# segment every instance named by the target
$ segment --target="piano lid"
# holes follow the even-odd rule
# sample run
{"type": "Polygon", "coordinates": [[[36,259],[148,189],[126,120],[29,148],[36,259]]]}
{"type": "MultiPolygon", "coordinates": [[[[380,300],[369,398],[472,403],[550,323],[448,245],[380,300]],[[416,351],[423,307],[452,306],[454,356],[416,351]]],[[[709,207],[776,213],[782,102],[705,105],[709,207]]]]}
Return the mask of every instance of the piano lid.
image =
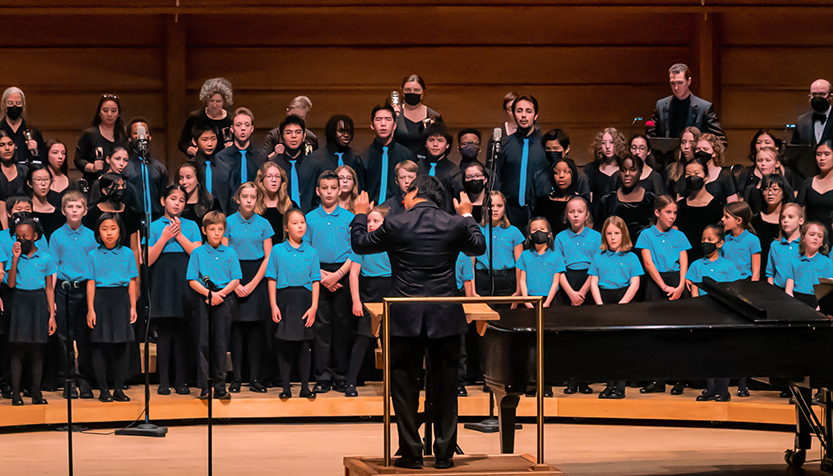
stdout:
{"type": "MultiPolygon", "coordinates": [[[[782,327],[787,326],[830,326],[832,320],[765,282],[740,281],[733,283],[702,283],[704,288],[711,288],[706,296],[669,301],[634,303],[623,305],[552,307],[544,310],[544,323],[546,331],[603,331],[637,329],[686,329],[709,328],[736,328],[766,326],[782,327]]],[[[501,320],[490,323],[490,327],[506,331],[529,331],[535,329],[535,312],[531,309],[500,310],[501,320]]]]}

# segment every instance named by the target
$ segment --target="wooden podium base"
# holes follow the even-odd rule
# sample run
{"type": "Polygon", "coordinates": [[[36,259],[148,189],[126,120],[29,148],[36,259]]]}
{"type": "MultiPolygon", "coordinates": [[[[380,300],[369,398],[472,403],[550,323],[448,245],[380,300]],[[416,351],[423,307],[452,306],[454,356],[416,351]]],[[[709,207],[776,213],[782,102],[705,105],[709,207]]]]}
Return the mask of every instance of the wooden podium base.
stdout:
{"type": "Polygon", "coordinates": [[[344,457],[345,476],[369,476],[393,474],[422,475],[420,476],[441,475],[448,476],[452,475],[469,476],[481,475],[486,476],[563,476],[563,472],[557,468],[548,464],[538,465],[535,458],[529,455],[518,455],[503,454],[499,455],[456,455],[453,459],[455,465],[448,469],[434,469],[434,457],[425,457],[423,469],[414,469],[398,468],[394,466],[384,467],[384,458],[354,457],[344,457]]]}

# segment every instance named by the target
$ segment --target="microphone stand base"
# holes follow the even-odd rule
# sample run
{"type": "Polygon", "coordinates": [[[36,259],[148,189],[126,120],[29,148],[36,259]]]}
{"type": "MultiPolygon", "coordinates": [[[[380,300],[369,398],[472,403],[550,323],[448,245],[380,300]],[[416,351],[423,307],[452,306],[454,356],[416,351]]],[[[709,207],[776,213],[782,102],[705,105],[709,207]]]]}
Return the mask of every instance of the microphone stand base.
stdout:
{"type": "MultiPolygon", "coordinates": [[[[478,423],[465,423],[463,428],[476,431],[483,433],[495,433],[499,432],[499,420],[495,418],[488,418],[478,423]]],[[[516,430],[522,429],[522,424],[516,424],[515,427],[516,430]]]]}
{"type": "Polygon", "coordinates": [[[120,429],[115,431],[115,435],[126,436],[162,437],[165,437],[168,431],[168,428],[154,425],[149,423],[144,423],[134,427],[120,429]]]}

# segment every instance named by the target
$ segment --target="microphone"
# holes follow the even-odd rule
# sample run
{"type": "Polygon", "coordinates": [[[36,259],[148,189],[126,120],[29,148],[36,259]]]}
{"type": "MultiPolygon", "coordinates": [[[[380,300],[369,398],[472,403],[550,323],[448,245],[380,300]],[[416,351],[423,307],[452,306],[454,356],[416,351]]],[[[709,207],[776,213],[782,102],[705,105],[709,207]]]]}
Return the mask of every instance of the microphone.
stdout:
{"type": "Polygon", "coordinates": [[[494,156],[498,155],[500,152],[502,136],[502,128],[495,128],[493,132],[493,142],[494,156]]]}
{"type": "Polygon", "coordinates": [[[207,276],[203,276],[202,280],[204,285],[208,289],[213,293],[219,292],[219,288],[211,281],[210,277],[206,275],[207,276]]]}
{"type": "Polygon", "coordinates": [[[143,124],[139,123],[141,124],[137,124],[137,137],[138,135],[137,143],[137,151],[139,155],[142,159],[145,159],[148,151],[148,143],[146,130],[143,124]]]}

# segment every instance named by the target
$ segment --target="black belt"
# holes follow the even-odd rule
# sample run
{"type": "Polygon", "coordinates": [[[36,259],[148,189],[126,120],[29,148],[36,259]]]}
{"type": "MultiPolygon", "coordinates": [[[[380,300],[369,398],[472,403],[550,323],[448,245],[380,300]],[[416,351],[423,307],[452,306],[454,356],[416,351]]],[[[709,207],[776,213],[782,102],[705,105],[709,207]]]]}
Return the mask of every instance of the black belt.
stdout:
{"type": "Polygon", "coordinates": [[[87,281],[86,280],[78,281],[71,281],[59,279],[57,281],[57,286],[62,287],[65,282],[70,286],[70,289],[86,289],[86,285],[87,281]]]}
{"type": "MultiPolygon", "coordinates": [[[[509,268],[511,269],[497,269],[493,270],[492,275],[495,276],[504,276],[512,274],[514,274],[515,270],[514,268],[509,268]]],[[[489,272],[488,269],[477,269],[476,272],[479,272],[484,273],[488,275],[489,272]]]]}

